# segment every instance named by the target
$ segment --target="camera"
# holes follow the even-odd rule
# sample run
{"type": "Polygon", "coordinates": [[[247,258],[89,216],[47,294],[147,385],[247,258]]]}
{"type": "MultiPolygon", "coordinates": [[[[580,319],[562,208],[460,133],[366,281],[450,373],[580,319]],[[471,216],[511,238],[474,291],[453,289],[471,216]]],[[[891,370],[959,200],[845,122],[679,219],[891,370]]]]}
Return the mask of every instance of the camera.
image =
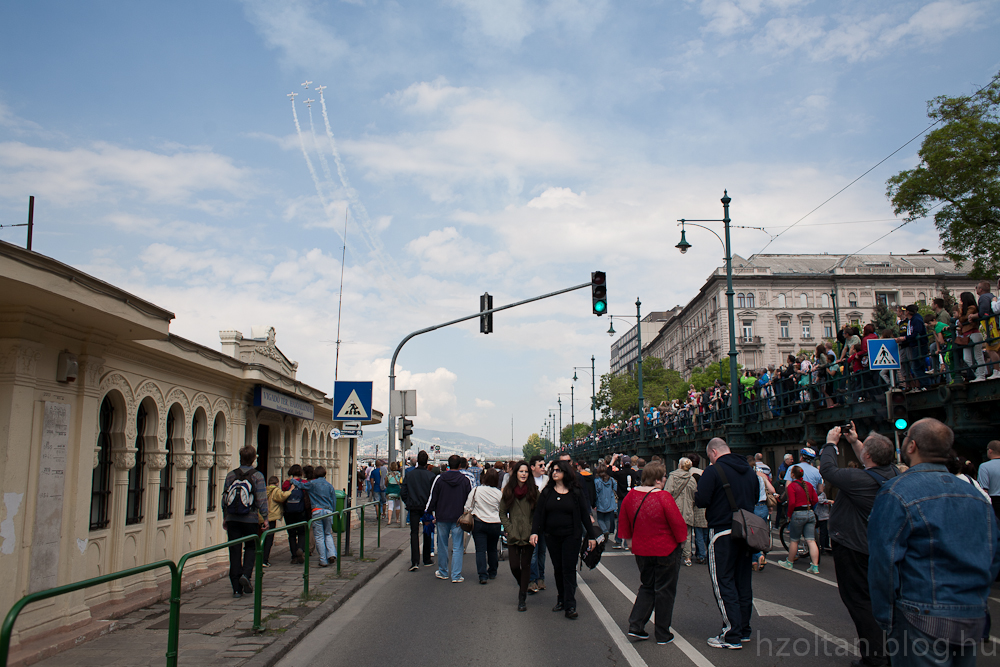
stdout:
{"type": "Polygon", "coordinates": [[[842,433],[845,433],[853,430],[852,421],[848,421],[841,425],[840,426],[842,433]]]}

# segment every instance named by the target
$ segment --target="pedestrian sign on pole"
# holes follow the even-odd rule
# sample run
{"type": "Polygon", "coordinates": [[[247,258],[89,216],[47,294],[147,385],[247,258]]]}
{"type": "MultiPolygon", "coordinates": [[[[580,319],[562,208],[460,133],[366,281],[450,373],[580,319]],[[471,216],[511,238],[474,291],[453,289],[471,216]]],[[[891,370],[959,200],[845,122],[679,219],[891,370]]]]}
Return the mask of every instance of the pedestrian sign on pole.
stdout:
{"type": "Polygon", "coordinates": [[[867,344],[868,348],[869,368],[873,370],[896,370],[900,369],[900,358],[898,344],[895,339],[868,339],[867,344]]]}
{"type": "Polygon", "coordinates": [[[371,419],[372,389],[372,382],[346,382],[337,381],[335,385],[333,407],[335,420],[365,421],[371,419]]]}

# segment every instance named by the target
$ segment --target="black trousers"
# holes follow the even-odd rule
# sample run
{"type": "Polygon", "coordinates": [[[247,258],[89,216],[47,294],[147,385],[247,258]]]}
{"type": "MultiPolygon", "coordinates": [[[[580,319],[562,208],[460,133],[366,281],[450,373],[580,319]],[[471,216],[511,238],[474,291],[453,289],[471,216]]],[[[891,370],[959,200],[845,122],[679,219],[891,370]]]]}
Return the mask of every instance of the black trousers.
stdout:
{"type": "Polygon", "coordinates": [[[498,553],[497,549],[502,527],[502,523],[486,523],[475,517],[472,535],[475,544],[477,571],[479,579],[495,578],[498,570],[498,553]]]}
{"type": "Polygon", "coordinates": [[[546,543],[553,567],[553,573],[557,588],[557,600],[562,602],[567,609],[576,609],[576,604],[575,594],[576,590],[576,566],[582,543],[582,537],[578,535],[560,536],[545,534],[546,543]]]}
{"type": "Polygon", "coordinates": [[[670,628],[677,587],[682,548],[678,546],[669,556],[657,557],[636,555],[635,559],[640,572],[640,586],[629,619],[629,630],[643,630],[655,610],[654,630],[657,641],[667,641],[671,637],[670,628]]]}
{"type": "Polygon", "coordinates": [[[516,545],[508,542],[509,562],[511,572],[516,580],[519,582],[519,594],[526,594],[531,580],[531,561],[534,548],[531,544],[523,545],[516,545]]]}
{"type": "Polygon", "coordinates": [[[832,541],[835,570],[840,596],[855,625],[859,640],[859,652],[865,664],[874,666],[888,664],[885,654],[885,635],[874,618],[871,605],[868,576],[868,555],[832,541]]]}
{"type": "MultiPolygon", "coordinates": [[[[294,560],[295,555],[298,550],[304,551],[305,541],[305,527],[291,528],[287,531],[291,556],[294,560]]],[[[287,525],[306,521],[309,517],[304,513],[295,513],[293,514],[286,514],[284,518],[287,525]]]]}
{"type": "MultiPolygon", "coordinates": [[[[239,582],[240,576],[245,576],[252,582],[255,560],[256,541],[250,540],[243,543],[229,546],[230,566],[229,575],[234,592],[241,592],[242,588],[239,582]]],[[[251,535],[257,535],[259,531],[259,525],[255,520],[253,523],[233,521],[227,521],[227,539],[232,540],[251,535]]]]}
{"type": "Polygon", "coordinates": [[[744,541],[731,539],[728,530],[709,528],[709,571],[716,599],[723,617],[723,628],[721,633],[729,643],[740,644],[743,637],[751,636],[750,620],[752,611],[751,554],[744,541]],[[721,531],[726,534],[718,535],[721,531]]]}
{"type": "MultiPolygon", "coordinates": [[[[421,519],[423,515],[423,510],[409,510],[410,528],[411,566],[419,565],[421,552],[420,553],[419,542],[422,531],[422,524],[421,519]]],[[[432,565],[431,555],[433,540],[433,534],[430,535],[424,534],[423,539],[423,565],[432,565]]]]}

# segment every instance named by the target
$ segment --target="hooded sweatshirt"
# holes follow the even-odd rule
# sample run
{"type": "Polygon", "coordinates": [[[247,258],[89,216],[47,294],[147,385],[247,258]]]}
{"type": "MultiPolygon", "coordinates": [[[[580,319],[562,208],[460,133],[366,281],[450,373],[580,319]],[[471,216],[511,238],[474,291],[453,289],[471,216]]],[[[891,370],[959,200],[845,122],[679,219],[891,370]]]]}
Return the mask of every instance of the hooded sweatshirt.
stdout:
{"type": "Polygon", "coordinates": [[[730,453],[718,458],[714,464],[705,470],[699,481],[695,497],[695,505],[706,509],[706,518],[709,529],[722,530],[731,529],[733,521],[733,510],[730,505],[722,482],[718,472],[719,467],[723,467],[738,508],[752,512],[759,496],[759,483],[756,473],[744,457],[730,453]]]}
{"type": "Polygon", "coordinates": [[[456,522],[463,513],[465,502],[471,490],[471,482],[461,471],[449,469],[441,474],[434,480],[426,510],[435,514],[435,518],[440,522],[451,523],[456,522]]]}

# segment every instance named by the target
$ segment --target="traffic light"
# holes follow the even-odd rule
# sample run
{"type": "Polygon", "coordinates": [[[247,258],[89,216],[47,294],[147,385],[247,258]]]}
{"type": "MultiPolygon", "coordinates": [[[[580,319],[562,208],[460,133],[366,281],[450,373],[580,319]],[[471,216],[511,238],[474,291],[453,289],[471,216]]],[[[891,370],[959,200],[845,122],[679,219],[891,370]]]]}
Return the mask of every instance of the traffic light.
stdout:
{"type": "MultiPolygon", "coordinates": [[[[493,314],[491,313],[480,316],[480,329],[481,333],[488,334],[493,332],[493,314]]],[[[480,310],[481,312],[493,309],[493,297],[488,292],[480,297],[480,310]]]]}
{"type": "Polygon", "coordinates": [[[400,421],[400,433],[399,437],[400,441],[405,441],[412,435],[413,431],[413,421],[404,417],[400,421]]]}
{"type": "Polygon", "coordinates": [[[595,315],[602,316],[607,312],[607,301],[606,274],[601,271],[594,271],[592,274],[592,294],[593,312],[595,315]]]}
{"type": "Polygon", "coordinates": [[[893,425],[896,430],[903,431],[907,429],[910,423],[908,415],[908,410],[906,402],[906,395],[902,389],[893,389],[886,393],[887,401],[887,415],[888,419],[893,425]]]}

